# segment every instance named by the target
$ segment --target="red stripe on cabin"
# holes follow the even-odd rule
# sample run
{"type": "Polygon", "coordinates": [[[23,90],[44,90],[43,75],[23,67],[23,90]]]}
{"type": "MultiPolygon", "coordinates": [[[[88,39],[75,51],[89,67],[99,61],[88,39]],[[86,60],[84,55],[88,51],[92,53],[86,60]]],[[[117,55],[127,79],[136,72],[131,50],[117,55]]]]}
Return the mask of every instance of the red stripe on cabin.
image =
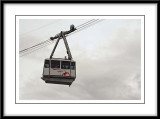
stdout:
{"type": "Polygon", "coordinates": [[[66,72],[62,74],[62,76],[66,76],[68,73],[69,77],[71,75],[67,72],[66,72]]]}

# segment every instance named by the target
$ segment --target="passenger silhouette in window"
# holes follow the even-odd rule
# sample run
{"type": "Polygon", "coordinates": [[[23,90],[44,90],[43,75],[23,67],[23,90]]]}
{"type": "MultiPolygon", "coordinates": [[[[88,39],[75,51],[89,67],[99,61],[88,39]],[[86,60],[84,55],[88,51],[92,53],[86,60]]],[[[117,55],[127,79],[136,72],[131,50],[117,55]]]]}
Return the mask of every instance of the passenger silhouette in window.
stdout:
{"type": "Polygon", "coordinates": [[[61,66],[62,69],[70,69],[70,62],[68,61],[62,61],[61,66]]]}
{"type": "Polygon", "coordinates": [[[60,61],[58,61],[52,60],[51,63],[51,68],[60,68],[60,61]]]}
{"type": "Polygon", "coordinates": [[[44,66],[45,68],[49,68],[49,60],[45,60],[45,65],[44,66]]]}
{"type": "Polygon", "coordinates": [[[75,62],[71,62],[71,70],[74,70],[75,68],[75,62]]]}

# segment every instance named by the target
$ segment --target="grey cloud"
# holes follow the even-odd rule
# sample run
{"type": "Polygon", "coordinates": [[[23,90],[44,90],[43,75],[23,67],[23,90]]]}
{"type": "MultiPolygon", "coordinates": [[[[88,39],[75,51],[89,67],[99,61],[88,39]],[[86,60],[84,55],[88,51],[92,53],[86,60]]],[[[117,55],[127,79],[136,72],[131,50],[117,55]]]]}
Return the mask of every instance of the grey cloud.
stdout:
{"type": "MultiPolygon", "coordinates": [[[[141,31],[139,22],[132,20],[127,20],[127,24],[134,24],[138,27],[133,28],[121,25],[117,28],[117,26],[110,35],[105,37],[105,30],[103,30],[103,36],[101,40],[91,39],[94,40],[93,48],[91,48],[89,52],[87,48],[88,45],[86,39],[79,37],[74,36],[69,38],[67,38],[71,48],[72,54],[77,63],[77,77],[74,83],[69,87],[64,85],[46,84],[40,79],[43,69],[43,64],[44,58],[48,57],[53,47],[53,45],[43,49],[44,50],[38,51],[41,53],[34,53],[20,59],[20,75],[19,79],[20,83],[19,87],[20,91],[20,99],[35,100],[136,100],[140,99],[141,95],[141,35],[141,31]]],[[[65,52],[65,48],[62,42],[56,51],[55,57],[59,57],[64,56],[65,52]]],[[[98,34],[93,34],[87,38],[92,38],[92,36],[100,34],[102,32],[95,32],[98,34]]],[[[101,24],[100,30],[105,24],[105,22],[101,24]]],[[[88,31],[85,35],[89,35],[88,31]]],[[[95,27],[99,25],[97,24],[95,27]]]]}

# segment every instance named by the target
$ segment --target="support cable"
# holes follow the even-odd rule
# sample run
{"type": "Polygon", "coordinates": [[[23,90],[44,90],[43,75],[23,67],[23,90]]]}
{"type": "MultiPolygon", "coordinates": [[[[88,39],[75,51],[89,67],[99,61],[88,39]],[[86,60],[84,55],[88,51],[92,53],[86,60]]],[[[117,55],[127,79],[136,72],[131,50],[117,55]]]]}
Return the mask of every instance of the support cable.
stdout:
{"type": "MultiPolygon", "coordinates": [[[[42,48],[47,46],[53,43],[53,40],[52,42],[49,38],[48,40],[42,42],[30,47],[23,50],[19,51],[20,56],[23,56],[31,53],[42,48]]],[[[82,24],[78,26],[77,26],[75,31],[71,33],[66,35],[66,37],[78,32],[86,28],[87,28],[92,25],[98,22],[99,21],[101,20],[98,19],[93,19],[89,21],[82,24]]]]}

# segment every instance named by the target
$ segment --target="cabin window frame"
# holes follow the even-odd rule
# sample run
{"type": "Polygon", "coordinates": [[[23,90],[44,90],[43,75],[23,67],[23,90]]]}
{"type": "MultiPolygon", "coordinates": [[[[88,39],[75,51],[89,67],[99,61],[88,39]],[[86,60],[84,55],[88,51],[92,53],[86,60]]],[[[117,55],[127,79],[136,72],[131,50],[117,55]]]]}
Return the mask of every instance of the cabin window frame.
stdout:
{"type": "Polygon", "coordinates": [[[44,68],[50,68],[50,61],[49,60],[45,60],[44,64],[44,68]],[[45,62],[48,61],[48,63],[45,62]]]}
{"type": "Polygon", "coordinates": [[[50,64],[51,62],[50,68],[55,68],[60,69],[61,67],[61,61],[59,60],[51,60],[50,64]],[[53,64],[52,66],[52,62],[55,62],[53,61],[58,62],[59,62],[59,65],[58,68],[56,63],[56,68],[53,64]]]}
{"type": "Polygon", "coordinates": [[[71,70],[75,70],[76,68],[76,63],[72,61],[70,63],[70,68],[71,70]],[[74,66],[72,68],[72,63],[74,63],[74,66]]]}
{"type": "Polygon", "coordinates": [[[71,61],[63,61],[62,59],[61,64],[61,69],[69,69],[70,71],[71,65],[71,61]],[[63,64],[63,62],[69,62],[66,66],[62,66],[63,64]],[[69,67],[68,68],[66,67],[68,64],[69,67]]]}

